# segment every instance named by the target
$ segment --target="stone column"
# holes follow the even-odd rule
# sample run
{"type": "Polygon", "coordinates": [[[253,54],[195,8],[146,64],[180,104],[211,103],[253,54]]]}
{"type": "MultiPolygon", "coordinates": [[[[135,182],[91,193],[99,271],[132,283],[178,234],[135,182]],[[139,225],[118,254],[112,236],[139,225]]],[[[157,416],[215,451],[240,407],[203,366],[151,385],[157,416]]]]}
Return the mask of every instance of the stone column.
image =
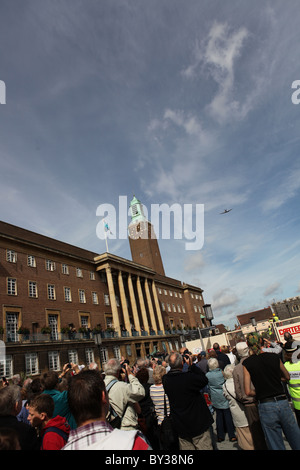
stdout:
{"type": "Polygon", "coordinates": [[[129,272],[128,277],[128,286],[130,298],[131,305],[132,309],[134,324],[134,326],[139,333],[140,331],[140,325],[137,307],[136,302],[135,295],[133,287],[131,274],[129,272]]]}
{"type": "Polygon", "coordinates": [[[158,297],[156,287],[154,279],[152,282],[152,289],[155,305],[157,313],[158,320],[159,324],[159,329],[164,332],[165,328],[163,322],[162,314],[161,311],[158,297]]]}
{"type": "Polygon", "coordinates": [[[118,274],[118,281],[120,296],[124,320],[124,325],[126,329],[129,333],[131,336],[131,329],[127,304],[127,303],[124,286],[123,282],[122,271],[120,270],[118,274]]]}
{"type": "Polygon", "coordinates": [[[120,327],[119,317],[116,300],[115,294],[115,290],[114,288],[112,275],[110,266],[106,268],[106,273],[108,285],[110,300],[112,312],[113,320],[114,327],[116,332],[121,336],[120,327]]]}
{"type": "Polygon", "coordinates": [[[152,328],[154,329],[157,334],[157,326],[156,322],[155,315],[154,311],[151,297],[149,287],[147,278],[145,278],[145,289],[147,301],[148,306],[150,315],[151,323],[152,328]]]}
{"type": "Polygon", "coordinates": [[[139,301],[141,309],[142,316],[144,324],[144,328],[149,334],[149,327],[146,310],[143,296],[140,278],[140,276],[137,276],[137,286],[139,301]]]}

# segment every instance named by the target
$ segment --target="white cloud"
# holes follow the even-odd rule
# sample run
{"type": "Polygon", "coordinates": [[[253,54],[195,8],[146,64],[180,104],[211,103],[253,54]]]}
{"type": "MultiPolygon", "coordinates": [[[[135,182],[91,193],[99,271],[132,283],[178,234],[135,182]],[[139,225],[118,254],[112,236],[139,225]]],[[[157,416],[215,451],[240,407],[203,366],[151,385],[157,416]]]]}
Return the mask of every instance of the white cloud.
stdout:
{"type": "Polygon", "coordinates": [[[217,310],[218,310],[236,305],[239,301],[239,299],[237,295],[229,289],[222,289],[213,294],[213,308],[217,310]]]}
{"type": "Polygon", "coordinates": [[[185,271],[193,271],[202,269],[206,264],[204,260],[203,254],[201,252],[197,252],[191,256],[190,255],[186,261],[185,267],[185,271]]]}
{"type": "Polygon", "coordinates": [[[296,196],[300,189],[300,167],[295,169],[291,169],[287,172],[280,175],[280,183],[275,186],[275,188],[272,188],[265,200],[261,204],[263,211],[266,212],[278,209],[288,201],[296,196]]]}
{"type": "Polygon", "coordinates": [[[270,295],[275,293],[280,288],[280,284],[279,282],[275,282],[268,286],[267,286],[264,292],[264,296],[266,297],[270,295]]]}

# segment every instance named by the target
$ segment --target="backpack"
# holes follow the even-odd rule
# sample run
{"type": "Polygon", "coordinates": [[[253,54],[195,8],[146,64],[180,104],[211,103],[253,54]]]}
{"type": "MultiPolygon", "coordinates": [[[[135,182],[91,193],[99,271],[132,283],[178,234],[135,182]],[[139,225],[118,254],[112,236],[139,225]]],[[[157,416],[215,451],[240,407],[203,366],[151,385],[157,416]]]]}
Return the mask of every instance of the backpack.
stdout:
{"type": "MultiPolygon", "coordinates": [[[[113,408],[111,404],[109,404],[109,412],[108,417],[107,419],[110,425],[114,428],[120,429],[121,428],[122,420],[126,412],[128,405],[128,403],[126,406],[123,412],[122,417],[119,416],[113,408]]],[[[118,380],[113,380],[106,386],[107,394],[114,384],[118,382],[118,380]]]]}
{"type": "MultiPolygon", "coordinates": [[[[48,432],[54,432],[59,435],[64,439],[65,443],[65,445],[68,440],[68,434],[61,429],[58,428],[53,426],[46,429],[43,436],[43,441],[45,436],[48,432]]],[[[42,440],[41,450],[43,450],[43,442],[42,440]]]]}

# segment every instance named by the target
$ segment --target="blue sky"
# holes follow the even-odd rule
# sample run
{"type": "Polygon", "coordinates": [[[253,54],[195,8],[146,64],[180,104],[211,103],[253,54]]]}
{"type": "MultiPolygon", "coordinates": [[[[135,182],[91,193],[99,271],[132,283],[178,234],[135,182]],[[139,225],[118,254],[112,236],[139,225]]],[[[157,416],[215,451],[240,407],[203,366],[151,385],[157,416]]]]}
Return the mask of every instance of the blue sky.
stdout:
{"type": "MultiPolygon", "coordinates": [[[[300,78],[300,13],[298,0],[277,1],[159,0],[2,0],[0,6],[0,79],[6,84],[6,104],[0,105],[0,219],[7,222],[101,253],[105,251],[105,242],[97,237],[97,206],[110,203],[118,209],[119,196],[127,196],[129,203],[134,193],[149,209],[154,204],[204,204],[204,245],[200,251],[185,250],[185,240],[160,240],[161,251],[167,275],[204,288],[204,300],[212,305],[216,322],[233,327],[237,315],[269,306],[271,302],[300,294],[300,232],[299,213],[300,173],[299,140],[300,106],[292,103],[292,83],[300,78]],[[233,208],[229,214],[219,215],[226,208],[233,208]]],[[[108,241],[110,252],[131,259],[128,240],[113,239],[108,241]]]]}

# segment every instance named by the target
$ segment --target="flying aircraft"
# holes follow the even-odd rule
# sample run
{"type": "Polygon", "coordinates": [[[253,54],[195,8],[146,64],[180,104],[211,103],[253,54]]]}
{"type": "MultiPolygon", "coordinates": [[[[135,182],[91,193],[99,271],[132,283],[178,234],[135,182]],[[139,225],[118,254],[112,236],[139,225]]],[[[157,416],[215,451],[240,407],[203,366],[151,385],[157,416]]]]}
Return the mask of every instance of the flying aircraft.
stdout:
{"type": "Polygon", "coordinates": [[[221,213],[219,214],[224,214],[229,212],[233,209],[228,209],[230,210],[226,209],[221,213]]]}

